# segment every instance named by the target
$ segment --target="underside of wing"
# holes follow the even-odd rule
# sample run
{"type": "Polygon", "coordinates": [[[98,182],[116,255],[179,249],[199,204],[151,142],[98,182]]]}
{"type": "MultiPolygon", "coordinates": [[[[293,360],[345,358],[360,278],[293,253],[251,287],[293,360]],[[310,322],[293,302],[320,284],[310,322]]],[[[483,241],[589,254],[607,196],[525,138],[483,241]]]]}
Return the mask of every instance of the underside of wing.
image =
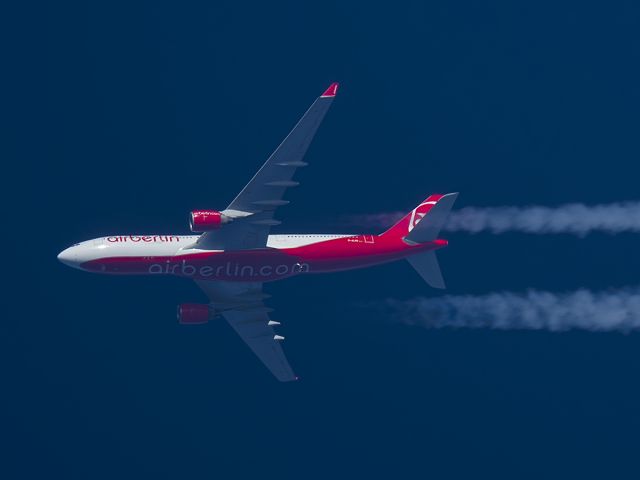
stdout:
{"type": "Polygon", "coordinates": [[[222,213],[233,221],[220,230],[204,233],[198,241],[198,248],[217,249],[248,249],[265,247],[271,226],[282,223],[274,218],[274,211],[279,207],[290,203],[282,198],[287,189],[299,184],[292,179],[297,169],[307,165],[303,160],[307,150],[332,102],[337,92],[338,84],[334,83],[315,101],[289,134],[244,188],[222,213]]]}
{"type": "Polygon", "coordinates": [[[230,310],[222,314],[232,327],[277,379],[282,382],[297,380],[297,379],[284,354],[281,344],[284,337],[276,335],[271,324],[273,323],[265,311],[254,311],[230,310]]]}
{"type": "Polygon", "coordinates": [[[214,308],[231,326],[277,379],[284,382],[297,379],[284,354],[281,344],[284,337],[277,335],[273,328],[280,324],[269,318],[269,308],[264,305],[263,300],[269,296],[262,293],[262,283],[247,283],[211,281],[195,281],[198,285],[209,297],[214,308]]]}

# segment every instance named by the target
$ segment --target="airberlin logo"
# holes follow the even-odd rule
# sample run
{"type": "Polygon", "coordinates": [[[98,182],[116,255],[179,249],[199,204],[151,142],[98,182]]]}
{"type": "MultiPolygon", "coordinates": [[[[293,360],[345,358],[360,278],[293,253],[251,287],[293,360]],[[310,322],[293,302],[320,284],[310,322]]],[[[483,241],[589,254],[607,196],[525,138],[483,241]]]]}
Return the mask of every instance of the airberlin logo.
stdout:
{"type": "Polygon", "coordinates": [[[107,242],[114,243],[120,243],[131,242],[133,243],[144,242],[142,243],[159,242],[163,243],[168,242],[180,242],[180,237],[175,235],[155,235],[151,236],[147,235],[142,236],[134,235],[129,235],[127,236],[111,236],[106,238],[107,242]]]}
{"type": "Polygon", "coordinates": [[[264,278],[278,276],[286,276],[296,274],[309,272],[309,264],[305,263],[254,266],[250,265],[245,265],[234,262],[227,262],[221,265],[215,266],[206,265],[202,266],[194,266],[183,260],[178,263],[172,263],[168,261],[164,264],[155,263],[149,266],[148,274],[171,274],[190,277],[197,277],[206,278],[210,277],[223,278],[264,278]]]}
{"type": "Polygon", "coordinates": [[[428,201],[421,204],[412,211],[408,227],[408,231],[411,232],[414,227],[419,223],[429,210],[431,206],[436,204],[436,201],[428,201]],[[429,205],[428,209],[422,207],[426,206],[429,205]],[[427,211],[420,211],[421,209],[427,211]]]}

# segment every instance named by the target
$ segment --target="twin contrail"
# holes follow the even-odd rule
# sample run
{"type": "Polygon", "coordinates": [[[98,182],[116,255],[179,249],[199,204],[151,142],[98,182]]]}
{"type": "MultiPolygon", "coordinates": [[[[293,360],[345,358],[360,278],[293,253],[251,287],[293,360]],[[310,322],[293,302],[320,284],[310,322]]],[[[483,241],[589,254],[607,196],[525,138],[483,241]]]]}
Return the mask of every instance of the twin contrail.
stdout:
{"type": "MultiPolygon", "coordinates": [[[[393,318],[403,323],[430,328],[456,327],[467,328],[487,328],[505,330],[535,330],[564,331],[576,329],[592,331],[619,331],[626,332],[640,329],[640,286],[599,292],[583,289],[562,293],[533,290],[522,292],[497,292],[480,295],[448,295],[430,298],[421,297],[407,300],[390,299],[370,305],[384,310],[393,318]]],[[[452,211],[444,228],[448,231],[474,233],[486,232],[496,234],[515,232],[534,234],[572,234],[580,236],[597,231],[612,234],[627,232],[640,232],[640,201],[594,205],[575,203],[553,207],[537,206],[515,207],[467,207],[452,211]]],[[[406,213],[393,213],[351,217],[352,221],[372,227],[383,227],[392,225],[406,213]]]]}
{"type": "MultiPolygon", "coordinates": [[[[519,232],[533,234],[564,233],[582,236],[595,231],[605,232],[612,234],[626,232],[640,232],[640,201],[596,205],[587,205],[580,203],[565,204],[556,207],[536,206],[518,207],[514,206],[492,207],[466,207],[452,211],[444,227],[446,231],[472,233],[489,232],[495,234],[510,232],[519,232]]],[[[355,216],[350,217],[351,221],[370,227],[382,227],[391,225],[406,213],[392,212],[380,214],[355,216]]]]}
{"type": "Polygon", "coordinates": [[[390,314],[392,318],[402,323],[430,328],[486,328],[504,330],[533,330],[566,331],[575,329],[593,331],[616,331],[627,332],[640,329],[640,287],[595,292],[584,289],[564,293],[530,290],[522,293],[510,292],[500,292],[481,295],[449,295],[430,298],[422,297],[406,300],[389,299],[368,305],[383,310],[390,314]]]}

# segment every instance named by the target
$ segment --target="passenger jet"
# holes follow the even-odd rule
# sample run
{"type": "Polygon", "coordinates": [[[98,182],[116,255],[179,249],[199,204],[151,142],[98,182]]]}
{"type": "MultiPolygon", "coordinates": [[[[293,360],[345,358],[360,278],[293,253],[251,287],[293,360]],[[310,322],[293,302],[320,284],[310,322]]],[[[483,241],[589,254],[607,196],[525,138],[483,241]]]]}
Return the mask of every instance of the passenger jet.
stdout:
{"type": "Polygon", "coordinates": [[[447,245],[447,241],[437,237],[458,193],[431,195],[382,234],[338,235],[270,234],[271,228],[281,223],[275,216],[277,210],[290,202],[284,199],[286,190],[299,184],[292,179],[298,169],[307,166],[303,158],[319,126],[335,97],[339,84],[333,83],[312,105],[285,139],[225,210],[194,210],[189,215],[190,230],[197,235],[112,235],[78,243],[61,252],[57,258],[65,264],[84,271],[116,275],[173,275],[193,279],[211,300],[208,304],[180,304],[177,310],[178,321],[184,325],[203,324],[214,318],[223,317],[278,380],[289,381],[297,379],[284,354],[281,345],[284,337],[275,333],[280,323],[269,318],[270,309],[263,303],[269,296],[262,291],[265,283],[305,274],[327,273],[362,268],[402,259],[406,259],[428,284],[436,288],[445,288],[434,251],[447,245]]]}

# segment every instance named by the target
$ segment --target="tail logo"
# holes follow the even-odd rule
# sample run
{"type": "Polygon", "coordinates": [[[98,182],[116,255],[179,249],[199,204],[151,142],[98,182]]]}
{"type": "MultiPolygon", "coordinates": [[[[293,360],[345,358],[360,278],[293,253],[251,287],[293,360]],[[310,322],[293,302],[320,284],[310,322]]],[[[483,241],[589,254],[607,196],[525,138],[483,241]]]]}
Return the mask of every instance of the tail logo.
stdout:
{"type": "Polygon", "coordinates": [[[408,226],[408,232],[411,232],[416,225],[421,221],[426,214],[437,202],[435,201],[428,201],[421,204],[412,211],[411,214],[408,226]]]}

